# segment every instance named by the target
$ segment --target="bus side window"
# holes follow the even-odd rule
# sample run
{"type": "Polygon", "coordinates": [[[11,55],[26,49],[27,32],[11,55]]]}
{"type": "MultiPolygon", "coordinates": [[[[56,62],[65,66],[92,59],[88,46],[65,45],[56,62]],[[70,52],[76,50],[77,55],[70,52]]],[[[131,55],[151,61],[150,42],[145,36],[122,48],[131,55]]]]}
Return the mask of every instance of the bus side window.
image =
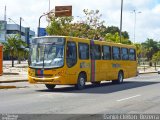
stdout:
{"type": "Polygon", "coordinates": [[[120,60],[121,58],[120,52],[120,48],[118,47],[112,47],[112,54],[113,60],[120,60]]]}
{"type": "Polygon", "coordinates": [[[101,49],[100,45],[91,45],[90,48],[91,59],[94,60],[100,60],[101,58],[101,49]]]}
{"type": "Polygon", "coordinates": [[[89,58],[89,45],[86,43],[79,43],[78,46],[79,55],[79,59],[84,60],[88,60],[89,58]]]}
{"type": "Polygon", "coordinates": [[[136,54],[135,49],[131,48],[130,50],[129,48],[129,60],[134,61],[136,60],[136,54]]]}
{"type": "Polygon", "coordinates": [[[106,46],[106,45],[102,47],[103,49],[102,48],[103,52],[103,59],[106,60],[111,60],[111,47],[110,46],[106,46]]]}
{"type": "Polygon", "coordinates": [[[121,48],[121,56],[122,60],[128,60],[129,56],[128,55],[128,49],[126,48],[121,48]]]}
{"type": "Polygon", "coordinates": [[[67,49],[66,53],[67,65],[69,68],[74,66],[77,62],[77,54],[76,43],[74,42],[67,42],[67,49]]]}

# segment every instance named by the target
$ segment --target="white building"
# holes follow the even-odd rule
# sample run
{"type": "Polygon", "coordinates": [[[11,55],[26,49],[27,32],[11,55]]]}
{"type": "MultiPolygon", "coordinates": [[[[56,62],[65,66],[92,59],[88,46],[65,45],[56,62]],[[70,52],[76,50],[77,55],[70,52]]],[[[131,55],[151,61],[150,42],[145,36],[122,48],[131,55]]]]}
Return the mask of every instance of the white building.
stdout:
{"type": "MultiPolygon", "coordinates": [[[[8,36],[17,35],[15,34],[20,34],[20,25],[16,24],[7,24],[7,21],[0,20],[0,42],[5,42],[8,36]]],[[[29,45],[32,38],[33,37],[35,37],[35,32],[31,30],[29,29],[31,28],[21,26],[21,37],[23,41],[24,41],[29,45]]]]}

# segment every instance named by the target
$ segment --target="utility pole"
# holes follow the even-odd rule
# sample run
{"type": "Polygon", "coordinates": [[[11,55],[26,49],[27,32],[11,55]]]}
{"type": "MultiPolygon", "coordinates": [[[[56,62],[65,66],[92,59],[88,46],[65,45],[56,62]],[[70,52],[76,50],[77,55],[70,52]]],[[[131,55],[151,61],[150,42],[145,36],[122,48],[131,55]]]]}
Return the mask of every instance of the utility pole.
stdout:
{"type": "Polygon", "coordinates": [[[49,1],[49,13],[50,11],[50,0],[49,1]]]}
{"type": "Polygon", "coordinates": [[[4,16],[5,26],[5,36],[4,34],[5,38],[5,42],[7,39],[6,33],[7,31],[7,24],[6,13],[6,9],[7,9],[5,4],[4,16]]]}
{"type": "Polygon", "coordinates": [[[20,40],[21,38],[21,25],[22,17],[20,17],[20,40]]]}
{"type": "Polygon", "coordinates": [[[134,22],[134,44],[136,41],[136,24],[137,20],[136,22],[137,13],[142,13],[139,11],[140,12],[136,12],[136,10],[133,10],[133,12],[135,16],[133,17],[135,17],[134,22]]]}
{"type": "Polygon", "coordinates": [[[4,21],[6,21],[6,4],[5,6],[4,17],[4,21]]]}
{"type": "Polygon", "coordinates": [[[120,24],[120,44],[122,41],[122,24],[123,12],[123,0],[121,0],[121,11],[120,24]]]}

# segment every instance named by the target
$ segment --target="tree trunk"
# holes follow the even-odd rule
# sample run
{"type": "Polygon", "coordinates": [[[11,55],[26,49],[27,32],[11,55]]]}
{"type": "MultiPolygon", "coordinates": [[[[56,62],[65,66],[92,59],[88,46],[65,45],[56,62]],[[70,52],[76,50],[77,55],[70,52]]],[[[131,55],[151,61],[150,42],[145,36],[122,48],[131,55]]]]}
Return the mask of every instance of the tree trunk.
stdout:
{"type": "Polygon", "coordinates": [[[21,64],[21,60],[22,59],[18,58],[18,64],[21,64]]]}
{"type": "Polygon", "coordinates": [[[156,62],[154,63],[155,67],[155,71],[156,69],[156,62]]]}
{"type": "Polygon", "coordinates": [[[16,63],[21,64],[21,62],[20,53],[18,51],[18,62],[16,63]]]}
{"type": "Polygon", "coordinates": [[[14,67],[14,58],[15,57],[11,56],[12,63],[12,67],[14,67]]]}

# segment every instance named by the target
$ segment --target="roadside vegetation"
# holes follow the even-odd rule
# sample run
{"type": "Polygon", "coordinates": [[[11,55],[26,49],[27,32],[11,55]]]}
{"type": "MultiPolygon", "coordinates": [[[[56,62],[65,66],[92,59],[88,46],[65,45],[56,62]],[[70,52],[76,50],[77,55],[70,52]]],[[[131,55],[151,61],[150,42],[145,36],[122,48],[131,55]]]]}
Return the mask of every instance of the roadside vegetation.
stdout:
{"type": "Polygon", "coordinates": [[[7,59],[11,59],[12,61],[12,67],[14,67],[14,60],[17,59],[19,64],[22,62],[20,61],[28,58],[28,51],[25,47],[28,45],[18,36],[20,35],[12,35],[8,37],[6,42],[1,43],[3,44],[3,52],[4,50],[3,54],[4,58],[6,57],[7,59]]]}
{"type": "MultiPolygon", "coordinates": [[[[87,38],[97,40],[102,40],[110,42],[114,42],[119,43],[120,41],[120,29],[116,26],[105,26],[105,21],[102,20],[102,14],[100,14],[99,10],[91,10],[85,9],[84,11],[83,9],[84,16],[82,17],[76,16],[78,17],[60,17],[62,18],[57,17],[49,16],[50,25],[46,28],[49,35],[59,35],[79,37],[87,38]]],[[[145,42],[141,43],[132,43],[130,39],[129,35],[127,31],[122,31],[122,39],[121,43],[126,44],[133,44],[135,45],[137,49],[137,53],[138,61],[139,65],[145,65],[147,61],[149,66],[157,65],[160,60],[160,41],[158,42],[155,40],[148,38],[145,42]]]]}
{"type": "MultiPolygon", "coordinates": [[[[84,9],[83,12],[84,15],[81,17],[82,16],[70,17],[55,17],[52,14],[48,16],[48,20],[50,23],[46,28],[48,35],[58,35],[67,36],[80,37],[87,38],[95,40],[100,40],[119,43],[120,41],[120,29],[116,26],[106,26],[106,24],[104,20],[102,20],[102,15],[99,10],[92,10],[84,9]]],[[[149,66],[156,66],[158,63],[160,66],[160,40],[158,43],[157,40],[156,40],[148,38],[145,42],[141,43],[132,43],[130,39],[130,37],[127,31],[122,31],[122,39],[121,43],[126,44],[133,44],[136,46],[137,52],[137,56],[139,65],[145,65],[147,62],[149,66]]],[[[14,66],[14,59],[18,59],[19,64],[21,60],[29,58],[28,57],[28,51],[24,48],[27,46],[25,42],[17,35],[14,36],[10,36],[7,38],[7,42],[3,43],[4,47],[4,58],[9,57],[12,61],[12,66],[14,66]]]]}

